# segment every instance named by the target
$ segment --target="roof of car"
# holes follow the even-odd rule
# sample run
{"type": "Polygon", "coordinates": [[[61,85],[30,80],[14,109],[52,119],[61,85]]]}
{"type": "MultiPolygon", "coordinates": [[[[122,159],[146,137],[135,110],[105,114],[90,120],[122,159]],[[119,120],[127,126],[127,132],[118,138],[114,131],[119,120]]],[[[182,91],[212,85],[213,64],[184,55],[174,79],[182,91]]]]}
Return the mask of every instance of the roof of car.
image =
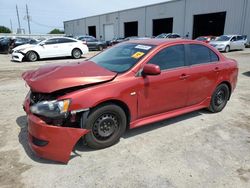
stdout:
{"type": "Polygon", "coordinates": [[[136,43],[141,44],[154,45],[158,46],[161,45],[173,43],[191,42],[193,42],[197,43],[197,41],[185,39],[163,39],[153,38],[155,39],[151,39],[135,40],[130,40],[126,42],[131,43],[136,43]]]}

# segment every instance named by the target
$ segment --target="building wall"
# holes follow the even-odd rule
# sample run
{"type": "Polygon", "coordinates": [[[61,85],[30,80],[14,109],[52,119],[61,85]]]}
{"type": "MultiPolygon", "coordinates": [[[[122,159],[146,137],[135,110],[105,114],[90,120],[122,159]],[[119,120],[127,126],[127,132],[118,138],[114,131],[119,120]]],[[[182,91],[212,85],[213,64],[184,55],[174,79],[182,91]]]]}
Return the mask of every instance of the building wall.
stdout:
{"type": "Polygon", "coordinates": [[[153,26],[153,19],[169,18],[173,16],[173,32],[178,33],[184,37],[189,32],[190,39],[192,37],[193,29],[193,19],[194,15],[227,11],[226,16],[224,34],[247,34],[250,38],[250,4],[249,0],[180,0],[175,0],[171,2],[160,3],[153,5],[142,7],[111,13],[75,20],[68,21],[64,22],[65,32],[67,34],[81,35],[82,34],[88,34],[88,26],[96,26],[97,39],[104,35],[104,24],[114,24],[114,37],[124,37],[124,22],[138,21],[138,36],[152,36],[153,26]]]}
{"type": "Polygon", "coordinates": [[[117,12],[108,14],[100,15],[100,34],[103,38],[104,36],[104,25],[113,24],[114,26],[114,36],[117,37],[119,36],[119,13],[117,12]]]}
{"type": "Polygon", "coordinates": [[[146,33],[147,36],[152,36],[153,34],[153,19],[169,18],[173,17],[173,32],[175,33],[179,33],[180,35],[184,35],[184,11],[185,1],[176,1],[167,3],[163,4],[160,4],[149,6],[146,8],[146,18],[147,22],[146,33]]]}
{"type": "Polygon", "coordinates": [[[242,13],[242,12],[244,5],[244,0],[236,0],[238,1],[232,0],[208,0],[204,1],[191,0],[187,0],[186,8],[186,12],[185,19],[186,17],[185,31],[190,33],[191,35],[193,32],[193,15],[212,13],[218,12],[222,12],[226,11],[226,18],[225,25],[224,34],[230,34],[241,33],[242,13]]]}
{"type": "Polygon", "coordinates": [[[119,16],[120,20],[119,22],[120,36],[124,37],[124,24],[125,22],[129,22],[138,21],[138,36],[145,36],[145,23],[146,25],[145,18],[145,6],[144,8],[140,8],[128,10],[123,11],[119,12],[119,16]]]}

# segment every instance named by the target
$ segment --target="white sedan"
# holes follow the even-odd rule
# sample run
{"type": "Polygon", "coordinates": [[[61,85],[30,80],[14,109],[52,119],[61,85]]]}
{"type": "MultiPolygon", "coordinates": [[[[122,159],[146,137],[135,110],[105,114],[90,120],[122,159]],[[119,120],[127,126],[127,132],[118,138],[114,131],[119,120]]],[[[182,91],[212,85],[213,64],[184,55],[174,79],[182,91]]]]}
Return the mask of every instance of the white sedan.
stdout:
{"type": "Polygon", "coordinates": [[[24,58],[24,57],[29,61],[35,61],[39,59],[57,57],[62,57],[71,56],[76,59],[81,57],[81,55],[86,53],[89,51],[87,45],[83,43],[84,42],[72,38],[62,37],[57,37],[55,38],[51,38],[34,45],[27,44],[19,46],[13,49],[12,58],[12,60],[21,62],[24,58]]]}

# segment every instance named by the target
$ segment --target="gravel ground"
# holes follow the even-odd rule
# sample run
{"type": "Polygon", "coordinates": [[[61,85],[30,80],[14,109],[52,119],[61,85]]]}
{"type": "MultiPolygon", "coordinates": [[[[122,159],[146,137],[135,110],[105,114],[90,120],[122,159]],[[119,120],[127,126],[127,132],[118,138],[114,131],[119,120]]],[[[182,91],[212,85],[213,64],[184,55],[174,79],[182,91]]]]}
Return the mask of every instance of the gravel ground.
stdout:
{"type": "MultiPolygon", "coordinates": [[[[22,107],[22,102],[28,90],[20,76],[23,71],[39,67],[44,64],[63,63],[84,60],[60,59],[52,59],[36,62],[15,63],[10,61],[10,56],[0,54],[0,99],[1,103],[0,116],[0,187],[109,187],[188,187],[192,188],[197,187],[250,187],[250,84],[250,48],[243,51],[232,52],[225,55],[238,61],[240,70],[237,88],[227,106],[221,113],[212,114],[204,110],[194,112],[147,126],[127,131],[119,143],[112,147],[101,150],[91,150],[78,143],[76,149],[67,165],[60,164],[39,158],[32,153],[27,144],[27,132],[26,117],[22,107]]],[[[95,53],[88,53],[87,57],[91,56],[95,53]]]]}

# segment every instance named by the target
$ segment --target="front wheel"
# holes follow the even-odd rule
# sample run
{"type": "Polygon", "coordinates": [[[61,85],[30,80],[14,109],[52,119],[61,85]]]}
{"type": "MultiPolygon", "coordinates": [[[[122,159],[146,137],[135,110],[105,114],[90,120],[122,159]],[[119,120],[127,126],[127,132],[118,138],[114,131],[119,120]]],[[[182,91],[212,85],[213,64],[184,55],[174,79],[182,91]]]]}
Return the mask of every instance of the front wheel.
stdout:
{"type": "Polygon", "coordinates": [[[227,54],[230,50],[230,46],[226,46],[225,51],[227,54]]]}
{"type": "Polygon", "coordinates": [[[226,84],[222,84],[218,86],[214,92],[212,96],[209,108],[210,111],[214,113],[222,111],[226,105],[228,100],[230,96],[230,92],[229,88],[226,84]]]}
{"type": "Polygon", "coordinates": [[[94,108],[87,120],[86,125],[86,129],[92,130],[85,136],[85,140],[88,146],[95,149],[102,149],[110,146],[113,145],[118,142],[120,138],[125,131],[127,122],[127,119],[125,113],[122,108],[116,105],[112,104],[109,104],[101,106],[94,108]]]}
{"type": "Polygon", "coordinates": [[[38,57],[39,56],[35,53],[37,52],[31,51],[29,52],[28,52],[26,56],[27,56],[28,61],[32,62],[37,61],[38,57]]]}
{"type": "Polygon", "coordinates": [[[103,50],[103,46],[99,45],[101,46],[98,46],[98,50],[101,51],[103,50]]]}

